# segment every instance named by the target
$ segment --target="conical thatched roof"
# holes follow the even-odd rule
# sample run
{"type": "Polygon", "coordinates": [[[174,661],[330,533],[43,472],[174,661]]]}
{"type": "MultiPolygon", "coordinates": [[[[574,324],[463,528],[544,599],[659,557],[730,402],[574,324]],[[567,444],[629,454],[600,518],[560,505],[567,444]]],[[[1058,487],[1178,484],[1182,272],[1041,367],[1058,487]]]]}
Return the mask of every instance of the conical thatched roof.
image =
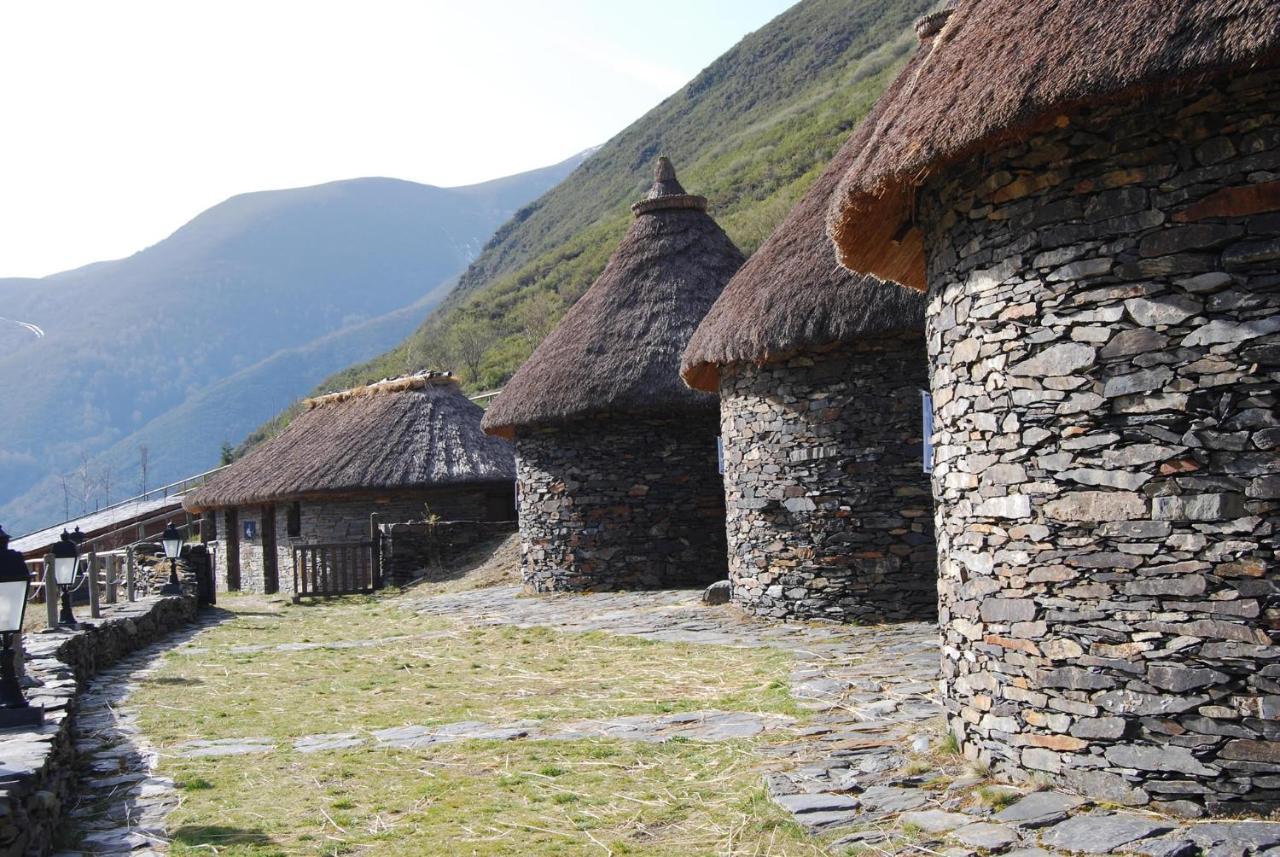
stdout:
{"type": "Polygon", "coordinates": [[[876,279],[852,274],[839,265],[825,230],[825,218],[831,194],[857,154],[862,125],[856,131],[801,200],[728,285],[690,340],[682,361],[682,376],[692,388],[713,392],[718,389],[720,365],[748,362],[767,362],[804,349],[813,349],[850,342],[863,336],[896,330],[920,330],[923,344],[924,296],[876,279]]]}
{"type": "Polygon", "coordinates": [[[515,481],[513,448],[504,441],[486,436],[479,427],[483,409],[467,399],[450,376],[427,372],[308,400],[305,409],[279,436],[265,442],[185,498],[184,505],[189,511],[355,491],[427,488],[515,481]]]}
{"type": "Polygon", "coordinates": [[[689,337],[743,261],[742,254],[706,212],[706,199],[685,193],[666,157],[660,159],[650,194],[632,207],[636,218],[599,278],[520,368],[486,412],[483,425],[488,432],[510,437],[517,427],[553,424],[600,413],[674,412],[717,409],[715,398],[688,389],[679,378],[680,358],[689,337]]]}
{"type": "Polygon", "coordinates": [[[1280,1],[1254,0],[957,0],[952,11],[925,18],[918,27],[922,43],[913,59],[879,102],[877,123],[833,197],[828,226],[841,262],[854,271],[871,274],[918,289],[926,288],[921,237],[911,220],[914,189],[937,169],[1046,127],[1079,106],[1193,84],[1196,79],[1232,68],[1275,63],[1280,47],[1280,1]]]}

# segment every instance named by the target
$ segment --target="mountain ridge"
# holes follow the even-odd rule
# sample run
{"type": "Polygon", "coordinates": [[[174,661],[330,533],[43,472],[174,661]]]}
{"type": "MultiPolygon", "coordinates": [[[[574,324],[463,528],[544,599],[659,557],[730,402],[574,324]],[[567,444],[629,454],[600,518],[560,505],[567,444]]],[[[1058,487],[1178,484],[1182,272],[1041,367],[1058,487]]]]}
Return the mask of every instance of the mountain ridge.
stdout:
{"type": "Polygon", "coordinates": [[[0,331],[0,399],[12,403],[10,418],[0,425],[0,518],[12,532],[45,524],[65,508],[59,474],[71,473],[80,486],[70,511],[119,497],[139,485],[140,454],[131,464],[119,449],[146,444],[151,448],[152,486],[216,464],[222,440],[236,441],[341,366],[369,359],[407,335],[483,245],[493,229],[580,163],[583,155],[515,176],[447,189],[388,177],[362,177],[297,188],[237,194],[198,214],[161,240],[121,259],[92,263],[42,278],[0,279],[5,317],[40,325],[45,338],[28,337],[11,324],[0,331]],[[210,409],[205,402],[220,383],[234,377],[254,378],[285,401],[265,400],[248,381],[234,396],[223,389],[221,412],[210,409]],[[145,432],[160,417],[182,407],[218,425],[163,423],[173,427],[168,437],[145,432]],[[264,365],[288,367],[284,379],[267,385],[264,365]],[[307,352],[306,366],[289,356],[307,352]]]}

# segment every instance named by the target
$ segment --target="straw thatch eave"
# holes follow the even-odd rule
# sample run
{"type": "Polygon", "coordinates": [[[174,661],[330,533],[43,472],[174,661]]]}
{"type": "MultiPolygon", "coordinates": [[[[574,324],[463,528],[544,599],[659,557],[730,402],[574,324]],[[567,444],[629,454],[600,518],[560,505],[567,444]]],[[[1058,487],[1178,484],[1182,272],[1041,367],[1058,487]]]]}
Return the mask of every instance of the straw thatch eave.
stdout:
{"type": "Polygon", "coordinates": [[[839,259],[848,269],[923,290],[926,286],[922,236],[913,221],[914,189],[939,169],[1056,124],[1069,123],[1068,113],[1078,108],[1186,86],[1228,70],[1275,64],[1280,50],[1280,3],[1270,0],[1072,0],[1032,3],[1003,0],[958,0],[951,12],[922,28],[922,43],[913,59],[878,102],[876,123],[832,198],[827,225],[839,259]]]}
{"type": "Polygon", "coordinates": [[[191,511],[356,493],[392,493],[409,490],[512,483],[515,477],[513,449],[504,441],[486,436],[479,427],[483,410],[467,399],[449,377],[429,374],[397,379],[308,400],[304,409],[279,436],[265,442],[184,498],[184,507],[191,511]]]}
{"type": "Polygon", "coordinates": [[[783,359],[800,351],[821,351],[865,337],[896,331],[920,331],[923,337],[924,296],[871,277],[852,274],[840,265],[824,229],[830,195],[859,152],[865,125],[860,125],[799,202],[727,286],[692,337],[682,359],[681,375],[690,387],[709,392],[717,392],[721,366],[743,363],[764,363],[783,359]]]}
{"type": "Polygon", "coordinates": [[[636,217],[600,276],[515,374],[486,412],[482,426],[490,433],[512,438],[518,428],[557,425],[590,417],[717,412],[716,398],[688,389],[679,378],[680,357],[692,333],[743,261],[742,254],[705,210],[706,199],[684,193],[665,158],[660,161],[653,190],[633,208],[636,217]]]}

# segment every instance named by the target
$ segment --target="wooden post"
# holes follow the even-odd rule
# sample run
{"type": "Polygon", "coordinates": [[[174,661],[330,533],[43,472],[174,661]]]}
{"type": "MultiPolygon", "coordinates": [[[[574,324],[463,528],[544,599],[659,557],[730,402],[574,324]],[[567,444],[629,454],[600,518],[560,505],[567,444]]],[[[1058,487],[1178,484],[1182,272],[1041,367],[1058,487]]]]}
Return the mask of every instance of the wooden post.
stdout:
{"type": "Polygon", "coordinates": [[[48,628],[52,629],[58,627],[58,595],[59,591],[54,573],[54,556],[51,552],[44,555],[44,586],[48,628]]]}
{"type": "Polygon", "coordinates": [[[117,583],[119,563],[120,557],[116,554],[107,555],[106,570],[105,599],[107,604],[116,604],[118,599],[117,590],[117,583]]]}
{"type": "Polygon", "coordinates": [[[382,554],[381,545],[381,537],[378,513],[371,513],[370,518],[371,568],[371,583],[374,590],[380,589],[382,585],[381,574],[382,554]]]}
{"type": "Polygon", "coordinates": [[[91,550],[88,556],[88,565],[86,573],[89,592],[90,614],[92,618],[101,618],[98,572],[99,564],[96,551],[91,550]]]}
{"type": "Polygon", "coordinates": [[[134,548],[128,547],[126,557],[126,597],[129,602],[133,602],[137,600],[136,587],[136,562],[134,548]]]}

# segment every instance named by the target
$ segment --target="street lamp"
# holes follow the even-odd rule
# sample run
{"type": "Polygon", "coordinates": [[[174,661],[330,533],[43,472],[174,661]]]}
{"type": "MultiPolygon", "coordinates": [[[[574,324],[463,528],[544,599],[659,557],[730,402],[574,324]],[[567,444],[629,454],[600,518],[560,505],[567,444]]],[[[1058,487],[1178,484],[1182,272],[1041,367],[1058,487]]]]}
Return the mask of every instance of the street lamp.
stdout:
{"type": "Polygon", "coordinates": [[[15,664],[14,638],[21,632],[30,582],[30,575],[22,554],[8,548],[10,538],[0,526],[0,634],[3,638],[3,646],[0,650],[0,729],[35,726],[43,722],[43,709],[30,706],[23,694],[18,681],[15,664]]]}
{"type": "Polygon", "coordinates": [[[171,569],[170,580],[161,590],[161,595],[181,595],[182,591],[177,572],[177,562],[180,557],[185,539],[172,522],[169,522],[161,537],[165,555],[171,562],[171,569]]]}
{"type": "Polygon", "coordinates": [[[64,530],[60,540],[52,546],[51,551],[54,557],[54,578],[61,592],[61,610],[58,622],[59,626],[74,629],[79,627],[72,610],[71,591],[76,582],[79,560],[79,547],[74,535],[64,530]]]}

